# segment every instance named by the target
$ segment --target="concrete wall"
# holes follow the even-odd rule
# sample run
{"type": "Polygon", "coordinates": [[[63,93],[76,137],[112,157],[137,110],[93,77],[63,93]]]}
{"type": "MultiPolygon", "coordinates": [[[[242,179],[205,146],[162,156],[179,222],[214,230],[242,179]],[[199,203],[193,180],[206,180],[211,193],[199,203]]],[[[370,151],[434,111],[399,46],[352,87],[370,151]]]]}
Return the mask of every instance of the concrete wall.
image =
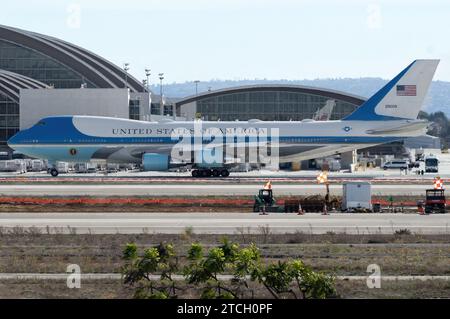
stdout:
{"type": "Polygon", "coordinates": [[[123,118],[129,118],[129,93],[128,89],[85,89],[20,89],[20,130],[31,127],[42,118],[49,116],[62,115],[84,115],[105,116],[123,118]]]}
{"type": "Polygon", "coordinates": [[[135,100],[139,100],[140,102],[140,120],[149,120],[150,118],[150,110],[151,98],[150,94],[145,92],[143,93],[135,92],[131,92],[130,95],[130,99],[135,100]]]}
{"type": "Polygon", "coordinates": [[[192,102],[190,103],[184,104],[181,106],[180,113],[181,117],[187,118],[185,119],[187,120],[191,120],[195,119],[196,112],[197,110],[197,106],[196,102],[192,102]]]}
{"type": "Polygon", "coordinates": [[[352,165],[357,163],[357,150],[352,150],[354,151],[350,151],[341,153],[341,169],[350,169],[352,165]]]}

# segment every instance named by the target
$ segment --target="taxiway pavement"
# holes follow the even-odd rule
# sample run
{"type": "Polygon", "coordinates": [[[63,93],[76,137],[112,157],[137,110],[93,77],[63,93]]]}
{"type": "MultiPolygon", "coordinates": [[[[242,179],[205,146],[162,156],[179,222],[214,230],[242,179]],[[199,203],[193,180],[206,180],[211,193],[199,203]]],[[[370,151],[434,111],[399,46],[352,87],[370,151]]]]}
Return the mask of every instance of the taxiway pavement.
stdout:
{"type": "MultiPolygon", "coordinates": [[[[234,195],[241,196],[251,196],[256,194],[258,190],[262,188],[263,184],[256,184],[234,183],[218,185],[210,183],[204,184],[199,183],[185,184],[178,184],[156,183],[154,184],[103,184],[89,185],[40,184],[36,185],[30,184],[20,184],[0,185],[0,196],[230,196],[234,195]]],[[[374,184],[372,187],[372,195],[386,196],[391,195],[408,195],[413,196],[424,195],[426,189],[432,188],[432,185],[422,184],[374,184]]],[[[298,195],[307,195],[326,194],[325,186],[311,182],[310,184],[283,184],[273,183],[273,187],[275,196],[298,195]]],[[[330,184],[330,190],[332,195],[342,195],[342,185],[330,184]]]]}
{"type": "Polygon", "coordinates": [[[338,213],[327,215],[308,213],[304,215],[277,213],[266,215],[261,215],[254,213],[121,213],[105,212],[103,213],[0,213],[0,226],[4,229],[11,229],[16,226],[26,228],[35,227],[40,229],[44,232],[48,230],[69,233],[75,230],[77,234],[84,233],[109,234],[122,233],[163,233],[172,234],[183,233],[188,227],[192,227],[192,231],[199,234],[214,234],[261,233],[268,230],[273,233],[289,233],[298,232],[318,234],[329,232],[355,234],[374,234],[379,233],[390,234],[400,229],[409,229],[412,233],[433,234],[450,234],[450,214],[435,214],[431,215],[376,213],[362,214],[338,213]]]}

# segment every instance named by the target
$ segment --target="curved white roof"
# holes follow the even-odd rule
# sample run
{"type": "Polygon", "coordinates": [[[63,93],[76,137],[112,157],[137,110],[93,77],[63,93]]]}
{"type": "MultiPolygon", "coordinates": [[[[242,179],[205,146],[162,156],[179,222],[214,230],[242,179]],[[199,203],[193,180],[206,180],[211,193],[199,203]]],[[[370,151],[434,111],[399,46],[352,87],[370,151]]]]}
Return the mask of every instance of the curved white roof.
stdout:
{"type": "Polygon", "coordinates": [[[51,88],[43,83],[34,79],[15,73],[3,70],[0,69],[0,94],[6,96],[12,100],[18,103],[19,101],[19,95],[20,89],[32,89],[51,88]]]}
{"type": "Polygon", "coordinates": [[[81,76],[99,88],[124,88],[128,86],[132,92],[144,92],[146,89],[141,82],[125,72],[124,70],[103,58],[85,49],[65,41],[45,35],[2,25],[0,25],[0,40],[7,41],[20,46],[28,48],[55,60],[81,76]]]}

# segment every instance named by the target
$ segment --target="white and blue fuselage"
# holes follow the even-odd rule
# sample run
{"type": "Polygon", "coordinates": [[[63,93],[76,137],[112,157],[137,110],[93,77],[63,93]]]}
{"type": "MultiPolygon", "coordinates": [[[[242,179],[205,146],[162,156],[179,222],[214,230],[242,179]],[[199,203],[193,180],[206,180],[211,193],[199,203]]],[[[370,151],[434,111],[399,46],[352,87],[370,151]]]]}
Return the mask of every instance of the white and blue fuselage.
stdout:
{"type": "Polygon", "coordinates": [[[322,157],[366,147],[401,140],[410,137],[424,135],[428,122],[416,119],[422,105],[439,61],[435,60],[416,60],[355,111],[344,119],[336,121],[244,121],[224,122],[172,121],[150,122],[113,118],[89,116],[58,116],[44,118],[31,128],[19,132],[8,141],[8,145],[17,151],[32,157],[47,159],[52,162],[61,161],[79,162],[100,159],[118,163],[142,163],[145,155],[149,153],[167,156],[174,160],[173,148],[182,144],[185,151],[188,145],[190,151],[195,151],[198,144],[196,126],[201,125],[201,145],[207,148],[213,144],[222,143],[227,144],[231,142],[224,137],[231,132],[235,137],[230,141],[240,147],[251,147],[252,135],[256,133],[259,139],[271,144],[276,136],[280,162],[296,161],[322,157]],[[217,133],[211,135],[211,130],[217,133]]]}
{"type": "MultiPolygon", "coordinates": [[[[143,153],[170,154],[174,146],[180,143],[183,137],[182,133],[194,131],[194,122],[147,122],[123,119],[87,116],[61,116],[45,118],[31,128],[20,132],[7,143],[18,152],[37,158],[43,158],[53,161],[70,161],[75,162],[102,159],[112,162],[141,163],[143,153]]],[[[267,122],[263,121],[251,122],[236,121],[232,122],[200,122],[205,133],[210,129],[217,129],[225,133],[236,132],[237,137],[249,145],[249,137],[255,132],[267,132],[274,135],[277,128],[280,162],[309,159],[335,154],[350,150],[401,140],[407,137],[422,135],[428,123],[420,120],[400,120],[396,121],[377,121],[369,125],[367,121],[283,122],[267,122]]],[[[206,148],[210,143],[218,142],[217,138],[202,137],[202,143],[206,148]]]]}

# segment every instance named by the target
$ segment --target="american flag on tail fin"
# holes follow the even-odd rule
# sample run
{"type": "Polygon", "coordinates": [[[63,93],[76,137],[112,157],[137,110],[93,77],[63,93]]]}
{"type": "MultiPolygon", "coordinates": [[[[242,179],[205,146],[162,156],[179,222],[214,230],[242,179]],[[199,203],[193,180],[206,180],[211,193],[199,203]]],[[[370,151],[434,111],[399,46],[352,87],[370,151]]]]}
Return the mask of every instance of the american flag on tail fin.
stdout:
{"type": "Polygon", "coordinates": [[[417,94],[417,92],[416,85],[397,85],[397,96],[416,96],[417,94]]]}

